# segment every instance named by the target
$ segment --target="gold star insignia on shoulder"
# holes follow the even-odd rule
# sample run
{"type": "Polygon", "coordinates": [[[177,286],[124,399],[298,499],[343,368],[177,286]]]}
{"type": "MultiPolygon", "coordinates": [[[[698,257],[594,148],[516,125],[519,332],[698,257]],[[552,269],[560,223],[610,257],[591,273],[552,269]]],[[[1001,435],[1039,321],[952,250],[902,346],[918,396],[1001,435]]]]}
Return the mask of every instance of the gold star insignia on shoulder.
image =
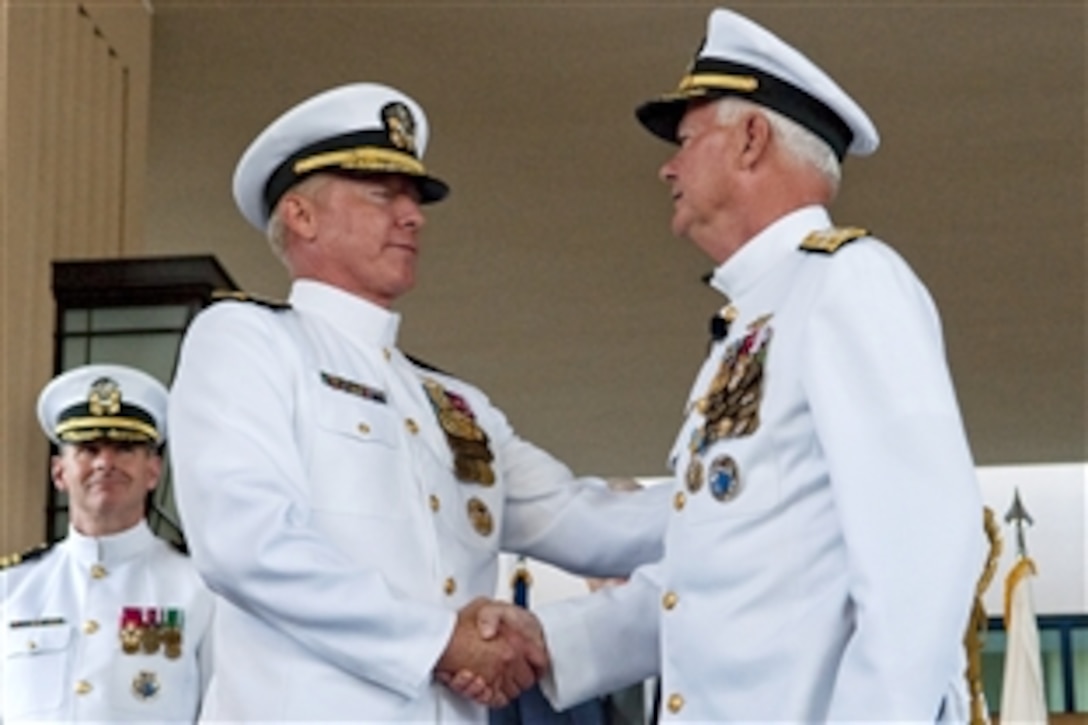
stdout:
{"type": "Polygon", "coordinates": [[[291,309],[291,305],[288,301],[279,300],[241,291],[233,290],[217,290],[212,293],[212,301],[215,302],[225,300],[229,300],[257,304],[275,310],[286,310],[291,309]]]}
{"type": "Polygon", "coordinates": [[[828,254],[833,254],[846,244],[869,234],[868,230],[856,227],[836,227],[830,229],[814,232],[805,237],[799,248],[804,251],[828,254]]]}

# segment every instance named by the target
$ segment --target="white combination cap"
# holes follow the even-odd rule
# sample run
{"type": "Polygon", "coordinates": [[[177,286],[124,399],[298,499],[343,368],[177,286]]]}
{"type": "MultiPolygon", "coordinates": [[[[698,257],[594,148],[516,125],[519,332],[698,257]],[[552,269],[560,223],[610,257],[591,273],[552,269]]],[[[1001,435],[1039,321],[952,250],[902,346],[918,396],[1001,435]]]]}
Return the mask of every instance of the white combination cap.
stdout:
{"type": "Polygon", "coordinates": [[[675,143],[678,125],[691,102],[729,96],[737,96],[772,109],[795,121],[827,142],[841,161],[845,154],[869,155],[879,146],[879,134],[865,111],[833,80],[808,58],[765,28],[728,9],[715,9],[709,16],[706,36],[676,91],[643,104],[635,111],[639,121],[656,136],[675,143]]]}
{"type": "Polygon", "coordinates": [[[445,183],[427,174],[421,162],[428,138],[427,119],[421,107],[413,100],[394,88],[374,83],[356,83],[335,88],[311,97],[282,114],[260,133],[243,154],[236,167],[233,180],[233,194],[239,210],[252,225],[263,231],[277,202],[289,189],[309,175],[320,172],[359,177],[380,174],[396,174],[410,177],[416,183],[422,203],[442,200],[450,191],[445,183]]]}
{"type": "Polygon", "coordinates": [[[55,443],[78,443],[96,440],[149,443],[158,446],[166,441],[167,388],[155,378],[139,370],[125,366],[108,364],[92,364],[75,368],[57,376],[46,385],[39,395],[37,409],[39,422],[46,435],[55,443]]]}

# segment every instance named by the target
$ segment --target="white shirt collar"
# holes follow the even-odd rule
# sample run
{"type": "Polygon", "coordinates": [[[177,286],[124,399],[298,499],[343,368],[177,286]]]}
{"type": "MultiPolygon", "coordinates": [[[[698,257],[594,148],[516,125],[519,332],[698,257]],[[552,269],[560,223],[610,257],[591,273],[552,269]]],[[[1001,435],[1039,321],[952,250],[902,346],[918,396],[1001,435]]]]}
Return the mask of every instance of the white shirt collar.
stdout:
{"type": "Polygon", "coordinates": [[[336,329],[353,340],[381,347],[395,347],[400,323],[400,315],[355,295],[328,284],[308,279],[294,280],[289,298],[292,308],[321,317],[336,329]]]}
{"type": "Polygon", "coordinates": [[[136,525],[120,533],[99,537],[86,536],[69,526],[67,539],[62,544],[76,561],[89,566],[98,563],[108,566],[130,559],[143,552],[156,539],[144,519],[136,525]]]}
{"type": "Polygon", "coordinates": [[[734,254],[715,269],[709,284],[731,300],[737,299],[758,283],[761,278],[784,258],[796,252],[801,241],[811,232],[831,227],[830,215],[824,207],[815,205],[801,208],[781,217],[748,241],[734,254]]]}

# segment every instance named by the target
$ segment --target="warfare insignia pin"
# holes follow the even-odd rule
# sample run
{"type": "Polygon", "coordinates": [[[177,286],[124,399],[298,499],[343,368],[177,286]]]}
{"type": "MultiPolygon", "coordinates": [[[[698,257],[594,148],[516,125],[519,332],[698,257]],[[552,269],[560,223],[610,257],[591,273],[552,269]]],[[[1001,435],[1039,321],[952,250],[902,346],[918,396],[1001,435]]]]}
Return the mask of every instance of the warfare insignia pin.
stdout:
{"type": "Polygon", "coordinates": [[[383,107],[381,114],[386,133],[394,146],[414,155],[416,154],[416,123],[408,107],[400,102],[392,102],[383,107]]]}
{"type": "Polygon", "coordinates": [[[709,491],[720,502],[727,502],[733,500],[742,491],[742,484],[736,462],[730,456],[722,456],[715,459],[708,468],[707,478],[709,491]]]}
{"type": "Polygon", "coordinates": [[[132,685],[132,691],[135,697],[140,700],[148,700],[157,696],[161,689],[161,684],[156,674],[150,671],[142,670],[133,678],[132,685]]]}
{"type": "Polygon", "coordinates": [[[101,377],[94,381],[91,386],[88,395],[89,412],[94,416],[115,415],[120,411],[121,393],[118,383],[109,377],[101,377]]]}

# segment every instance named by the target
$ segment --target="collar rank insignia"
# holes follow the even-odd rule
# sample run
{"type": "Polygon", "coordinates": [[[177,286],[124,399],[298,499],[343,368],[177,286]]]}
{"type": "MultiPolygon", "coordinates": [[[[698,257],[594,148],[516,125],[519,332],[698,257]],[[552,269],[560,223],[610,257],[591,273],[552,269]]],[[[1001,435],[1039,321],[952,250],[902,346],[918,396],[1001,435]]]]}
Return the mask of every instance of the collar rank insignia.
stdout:
{"type": "Polygon", "coordinates": [[[810,233],[802,242],[799,247],[802,251],[828,254],[832,254],[846,244],[859,238],[870,235],[867,229],[855,227],[834,227],[829,229],[810,233]]]}
{"type": "Polygon", "coordinates": [[[455,476],[462,482],[491,486],[496,481],[491,463],[494,459],[487,435],[477,422],[474,414],[464,398],[448,391],[432,379],[426,378],[424,386],[454,457],[455,476]]]}

